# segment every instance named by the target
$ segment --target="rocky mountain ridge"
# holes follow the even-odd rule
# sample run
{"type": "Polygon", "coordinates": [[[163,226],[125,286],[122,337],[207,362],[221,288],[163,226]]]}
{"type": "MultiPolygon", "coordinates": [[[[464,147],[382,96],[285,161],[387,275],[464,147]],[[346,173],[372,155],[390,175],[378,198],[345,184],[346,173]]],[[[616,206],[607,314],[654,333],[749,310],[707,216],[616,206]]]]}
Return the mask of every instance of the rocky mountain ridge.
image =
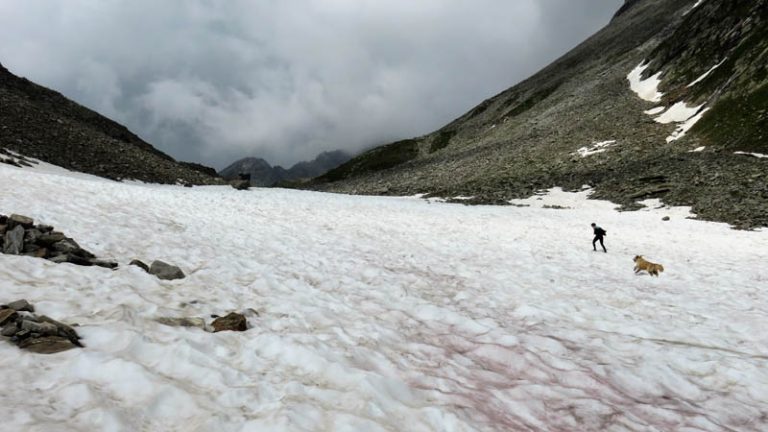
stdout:
{"type": "Polygon", "coordinates": [[[534,76],[485,101],[446,126],[427,135],[378,147],[362,154],[316,180],[310,188],[346,193],[399,195],[425,193],[446,197],[473,196],[474,203],[506,203],[508,199],[527,197],[540,190],[558,186],[574,191],[587,184],[596,190],[592,197],[612,200],[627,209],[639,208],[642,199],[659,198],[669,205],[688,205],[703,219],[728,222],[740,228],[768,226],[768,157],[768,142],[765,138],[768,101],[768,0],[628,0],[606,27],[534,76]]]}
{"type": "Polygon", "coordinates": [[[131,179],[154,183],[217,184],[221,182],[213,169],[195,163],[179,162],[144,141],[125,127],[68,99],[59,93],[36,84],[24,78],[17,77],[0,64],[0,147],[65,168],[117,180],[131,179]]]}
{"type": "Polygon", "coordinates": [[[227,180],[237,179],[240,174],[250,175],[251,186],[272,186],[276,184],[291,182],[301,182],[321,175],[349,160],[351,156],[343,150],[321,152],[314,160],[300,162],[287,169],[280,166],[272,166],[264,159],[253,157],[249,157],[238,160],[219,172],[220,176],[227,180]]]}

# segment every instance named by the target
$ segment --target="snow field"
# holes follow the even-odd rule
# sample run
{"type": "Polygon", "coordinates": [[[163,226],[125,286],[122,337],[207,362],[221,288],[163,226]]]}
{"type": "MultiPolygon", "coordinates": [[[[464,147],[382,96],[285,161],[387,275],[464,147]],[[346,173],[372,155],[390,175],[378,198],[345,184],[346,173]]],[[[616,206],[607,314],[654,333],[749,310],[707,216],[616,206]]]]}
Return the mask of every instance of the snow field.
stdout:
{"type": "Polygon", "coordinates": [[[616,212],[610,203],[586,200],[587,192],[570,194],[555,190],[548,195],[514,202],[530,208],[450,205],[413,198],[358,197],[274,189],[240,192],[228,187],[183,187],[127,184],[2,166],[0,170],[0,208],[4,214],[21,213],[59,228],[102,258],[115,258],[123,265],[116,271],[54,264],[40,259],[0,255],[0,301],[27,298],[40,312],[67,322],[77,322],[87,348],[50,356],[34,355],[0,342],[0,363],[6,391],[0,393],[0,416],[8,428],[29,431],[151,430],[208,431],[440,431],[581,430],[590,431],[725,430],[754,431],[768,429],[768,337],[763,330],[768,312],[765,268],[768,233],[732,231],[726,225],[687,220],[688,209],[652,209],[636,212],[616,212]],[[217,333],[163,326],[152,320],[159,316],[204,316],[249,308],[256,310],[245,333],[217,333]],[[163,282],[126,263],[133,258],[160,259],[182,266],[188,278],[163,282]],[[634,275],[632,257],[638,253],[667,268],[660,278],[634,275]],[[591,252],[591,221],[606,228],[608,254],[591,252]]]}

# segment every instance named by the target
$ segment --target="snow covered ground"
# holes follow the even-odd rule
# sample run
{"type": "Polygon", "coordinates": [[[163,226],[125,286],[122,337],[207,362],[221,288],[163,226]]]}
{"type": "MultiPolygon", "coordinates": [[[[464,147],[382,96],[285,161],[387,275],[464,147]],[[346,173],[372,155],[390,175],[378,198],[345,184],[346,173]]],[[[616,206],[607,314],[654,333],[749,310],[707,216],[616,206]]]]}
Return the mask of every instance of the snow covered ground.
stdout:
{"type": "Polygon", "coordinates": [[[619,213],[609,203],[585,200],[586,195],[559,192],[518,202],[528,207],[475,207],[438,203],[416,198],[357,197],[274,189],[240,192],[228,187],[181,187],[116,183],[88,177],[0,166],[0,212],[26,214],[64,231],[98,256],[117,259],[122,265],[117,271],[54,264],[40,259],[0,255],[0,302],[27,298],[44,314],[79,325],[87,348],[49,356],[26,353],[6,342],[0,343],[0,419],[7,430],[46,431],[768,431],[768,232],[733,231],[724,225],[686,219],[687,210],[666,208],[619,213]],[[246,333],[215,333],[160,325],[152,319],[159,316],[203,316],[248,308],[258,311],[246,333]],[[163,282],[126,263],[132,259],[160,259],[182,266],[188,278],[163,282]],[[639,253],[667,268],[660,278],[634,275],[632,257],[639,253]],[[606,228],[608,254],[591,252],[592,221],[606,228]]]}

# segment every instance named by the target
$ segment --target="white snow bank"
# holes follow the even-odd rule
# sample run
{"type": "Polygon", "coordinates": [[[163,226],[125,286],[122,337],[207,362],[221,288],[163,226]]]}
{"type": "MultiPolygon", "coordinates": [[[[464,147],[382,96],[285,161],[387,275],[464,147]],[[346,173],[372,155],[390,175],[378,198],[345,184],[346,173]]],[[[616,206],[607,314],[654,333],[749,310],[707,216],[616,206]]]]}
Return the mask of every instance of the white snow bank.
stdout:
{"type": "Polygon", "coordinates": [[[666,139],[667,143],[677,140],[685,136],[688,131],[698,122],[709,109],[710,108],[706,108],[698,112],[699,113],[695,115],[684,122],[678,125],[677,129],[668,137],[666,139]]]}
{"type": "Polygon", "coordinates": [[[689,9],[684,12],[683,15],[684,16],[688,14],[700,6],[706,0],[697,0],[695,4],[689,9]]]}
{"type": "Polygon", "coordinates": [[[733,153],[739,155],[746,155],[758,158],[768,158],[768,155],[759,153],[754,153],[739,151],[737,151],[733,153]]]}
{"type": "Polygon", "coordinates": [[[654,119],[656,122],[664,124],[685,122],[698,113],[703,105],[695,107],[688,107],[685,102],[678,102],[662,114],[654,119]]]}
{"type": "Polygon", "coordinates": [[[692,82],[687,86],[688,88],[692,87],[707,78],[710,74],[724,63],[727,59],[727,57],[720,62],[714,66],[695,80],[692,82]]]}
{"type": "Polygon", "coordinates": [[[677,102],[662,114],[654,118],[654,121],[663,124],[678,123],[676,130],[666,139],[667,143],[680,139],[697,123],[709,109],[702,109],[704,105],[689,108],[685,102],[677,102]]]}
{"type": "Polygon", "coordinates": [[[658,91],[658,87],[661,81],[660,77],[663,72],[659,72],[643,81],[642,76],[643,72],[647,69],[648,65],[641,63],[627,75],[627,79],[629,80],[631,89],[641,98],[647,101],[654,102],[660,102],[664,94],[658,91]]]}
{"type": "Polygon", "coordinates": [[[413,198],[357,197],[287,190],[133,185],[0,166],[0,212],[25,214],[61,229],[99,256],[116,258],[123,264],[117,271],[54,264],[40,259],[0,255],[0,302],[27,297],[44,315],[79,324],[86,348],[50,356],[33,355],[0,341],[0,416],[6,429],[30,431],[325,431],[698,430],[768,430],[768,336],[764,330],[768,307],[765,266],[768,256],[768,232],[736,232],[723,225],[686,219],[687,209],[650,208],[637,212],[615,212],[611,203],[586,200],[587,193],[567,194],[558,190],[523,202],[534,204],[562,204],[571,209],[446,205],[413,198]],[[156,316],[203,316],[251,307],[258,311],[246,333],[206,333],[196,329],[168,327],[153,321],[156,316]],[[161,259],[181,266],[189,276],[179,281],[161,281],[126,263],[132,258],[161,259]],[[632,257],[639,253],[667,268],[660,278],[634,275],[632,257]],[[608,254],[591,252],[591,221],[607,229],[608,254]]]}
{"type": "Polygon", "coordinates": [[[705,150],[706,148],[705,146],[701,146],[689,151],[692,152],[701,152],[705,150]]]}
{"type": "Polygon", "coordinates": [[[595,143],[590,146],[586,147],[582,147],[576,150],[573,154],[577,154],[581,156],[581,157],[585,157],[599,153],[607,151],[608,147],[610,147],[616,144],[616,140],[609,140],[595,143]]]}
{"type": "Polygon", "coordinates": [[[661,113],[665,111],[665,107],[661,106],[659,106],[648,110],[644,111],[645,114],[650,115],[655,115],[661,113]]]}

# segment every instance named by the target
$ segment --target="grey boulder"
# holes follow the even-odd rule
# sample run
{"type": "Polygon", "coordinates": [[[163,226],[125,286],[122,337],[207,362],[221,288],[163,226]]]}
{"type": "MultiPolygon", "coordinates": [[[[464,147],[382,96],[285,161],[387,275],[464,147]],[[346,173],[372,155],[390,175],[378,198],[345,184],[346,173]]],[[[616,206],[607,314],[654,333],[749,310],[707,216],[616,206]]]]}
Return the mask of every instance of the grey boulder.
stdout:
{"type": "Polygon", "coordinates": [[[18,225],[5,233],[3,248],[3,253],[15,255],[19,255],[23,249],[24,246],[23,241],[25,232],[23,226],[18,225]]]}
{"type": "Polygon", "coordinates": [[[8,223],[9,227],[21,226],[24,228],[30,228],[34,225],[34,220],[28,217],[16,214],[12,214],[8,219],[8,223]]]}
{"type": "Polygon", "coordinates": [[[12,309],[19,312],[34,312],[34,307],[27,301],[22,299],[9,303],[5,305],[8,309],[12,309]]]}
{"type": "Polygon", "coordinates": [[[154,275],[160,279],[165,280],[170,280],[181,279],[185,277],[185,275],[182,270],[178,267],[164,262],[159,260],[155,260],[150,266],[149,273],[154,275]]]}

